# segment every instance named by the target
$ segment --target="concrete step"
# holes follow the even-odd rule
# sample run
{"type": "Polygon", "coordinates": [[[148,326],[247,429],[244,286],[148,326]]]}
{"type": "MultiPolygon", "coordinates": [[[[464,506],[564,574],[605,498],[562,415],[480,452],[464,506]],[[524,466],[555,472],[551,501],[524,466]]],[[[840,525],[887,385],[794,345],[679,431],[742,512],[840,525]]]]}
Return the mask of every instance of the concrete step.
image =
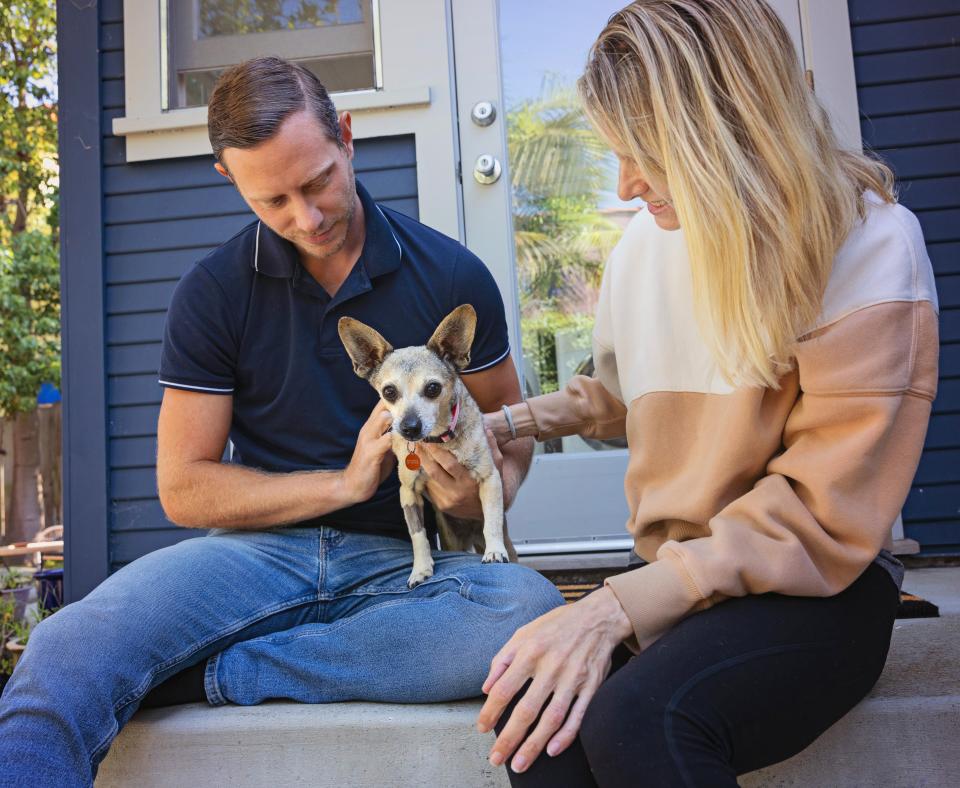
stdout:
{"type": "MultiPolygon", "coordinates": [[[[118,737],[100,771],[96,788],[159,788],[221,786],[236,788],[303,786],[365,788],[438,786],[444,788],[503,788],[509,784],[503,769],[492,769],[485,760],[493,737],[478,735],[473,727],[480,702],[468,701],[453,704],[403,705],[356,703],[315,706],[278,702],[255,707],[208,707],[203,704],[139,712],[118,737]]],[[[960,785],[960,760],[957,742],[960,729],[960,568],[925,570],[925,579],[911,572],[904,587],[941,605],[942,618],[897,621],[885,672],[869,697],[797,757],[743,777],[740,784],[746,788],[800,787],[809,788],[918,788],[953,788],[960,785]]]]}

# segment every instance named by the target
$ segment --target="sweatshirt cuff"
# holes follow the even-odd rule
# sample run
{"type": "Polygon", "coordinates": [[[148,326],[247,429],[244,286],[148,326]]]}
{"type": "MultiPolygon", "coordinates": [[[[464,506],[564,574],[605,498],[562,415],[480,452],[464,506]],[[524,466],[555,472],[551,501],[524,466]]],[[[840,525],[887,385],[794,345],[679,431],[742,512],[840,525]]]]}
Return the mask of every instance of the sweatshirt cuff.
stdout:
{"type": "Polygon", "coordinates": [[[635,634],[636,643],[626,643],[633,650],[640,651],[646,649],[676,623],[704,601],[692,580],[677,562],[668,558],[662,558],[639,569],[616,575],[605,580],[605,585],[611,588],[630,620],[635,634]]]}

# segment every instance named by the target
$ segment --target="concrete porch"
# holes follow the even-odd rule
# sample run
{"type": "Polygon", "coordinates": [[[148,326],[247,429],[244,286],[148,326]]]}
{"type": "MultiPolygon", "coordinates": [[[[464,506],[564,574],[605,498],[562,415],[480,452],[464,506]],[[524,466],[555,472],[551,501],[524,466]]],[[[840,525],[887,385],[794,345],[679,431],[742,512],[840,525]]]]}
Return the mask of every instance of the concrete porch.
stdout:
{"type": "MultiPolygon", "coordinates": [[[[198,786],[249,788],[264,786],[329,786],[359,788],[446,786],[453,788],[508,787],[505,771],[489,767],[485,756],[493,739],[473,731],[479,701],[416,706],[356,703],[315,706],[278,702],[255,707],[211,707],[195,705],[145,711],[137,714],[115,742],[100,771],[96,788],[198,786]]],[[[744,776],[740,784],[749,788],[800,786],[807,788],[853,788],[882,785],[886,788],[944,787],[960,785],[957,733],[960,727],[960,566],[908,570],[904,588],[940,606],[940,618],[898,620],[885,672],[869,697],[805,751],[782,764],[744,776]]]]}

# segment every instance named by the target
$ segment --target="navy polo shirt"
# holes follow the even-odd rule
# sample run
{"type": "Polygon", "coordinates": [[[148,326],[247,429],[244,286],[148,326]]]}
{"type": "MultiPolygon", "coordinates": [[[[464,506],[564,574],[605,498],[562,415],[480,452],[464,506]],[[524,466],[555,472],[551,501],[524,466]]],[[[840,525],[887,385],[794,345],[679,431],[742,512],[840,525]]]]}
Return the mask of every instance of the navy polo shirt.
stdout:
{"type": "MultiPolygon", "coordinates": [[[[468,374],[496,365],[510,354],[502,297],[489,271],[478,258],[460,244],[406,216],[376,204],[359,182],[356,187],[365,212],[366,234],[361,256],[332,299],[302,265],[296,247],[259,222],[253,222],[190,269],[176,287],[166,319],[159,377],[162,386],[234,397],[230,438],[234,446],[233,462],[271,472],[345,468],[351,459],[357,435],[379,398],[373,387],[356,375],[336,329],[339,318],[347,315],[374,327],[395,347],[425,344],[443,318],[459,304],[471,303],[479,316],[468,374]]],[[[370,500],[304,523],[329,525],[346,530],[405,536],[407,531],[399,501],[399,480],[391,473],[370,500]]]]}

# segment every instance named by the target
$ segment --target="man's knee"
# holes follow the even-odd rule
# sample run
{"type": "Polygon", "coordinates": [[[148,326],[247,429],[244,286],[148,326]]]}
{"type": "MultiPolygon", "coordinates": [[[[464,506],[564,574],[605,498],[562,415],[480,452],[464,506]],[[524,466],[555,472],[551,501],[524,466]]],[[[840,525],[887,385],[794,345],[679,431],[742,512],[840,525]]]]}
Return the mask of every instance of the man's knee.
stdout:
{"type": "Polygon", "coordinates": [[[496,595],[502,602],[504,612],[508,614],[518,627],[548,612],[564,603],[563,597],[552,582],[534,570],[518,564],[504,564],[487,565],[489,572],[486,578],[486,585],[495,590],[496,595]]]}
{"type": "Polygon", "coordinates": [[[69,605],[37,624],[32,630],[22,658],[24,665],[43,671],[48,670],[51,665],[56,667],[56,673],[72,672],[81,668],[85,661],[82,656],[96,654],[103,644],[96,644],[95,621],[85,621],[74,605],[69,605]],[[70,671],[63,671],[63,665],[70,665],[70,671]]]}

